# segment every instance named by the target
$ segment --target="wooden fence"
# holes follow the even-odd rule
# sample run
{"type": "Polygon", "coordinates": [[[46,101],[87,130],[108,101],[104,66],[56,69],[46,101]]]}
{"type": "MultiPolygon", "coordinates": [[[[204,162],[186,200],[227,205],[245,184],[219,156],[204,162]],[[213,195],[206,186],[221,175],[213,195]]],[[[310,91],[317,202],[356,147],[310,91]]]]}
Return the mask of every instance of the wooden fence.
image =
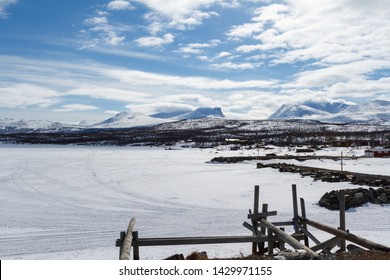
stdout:
{"type": "Polygon", "coordinates": [[[253,211],[249,210],[248,218],[250,223],[244,221],[243,226],[251,231],[252,235],[244,236],[218,236],[196,237],[177,237],[155,238],[138,238],[138,231],[133,231],[136,221],[133,217],[129,224],[127,232],[121,232],[120,236],[115,245],[120,248],[120,260],[130,260],[130,248],[133,247],[133,260],[140,260],[140,247],[149,246],[164,246],[183,245],[206,244],[241,243],[252,243],[252,254],[268,255],[273,256],[275,250],[281,251],[286,248],[286,243],[296,250],[304,250],[309,258],[315,259],[319,257],[318,251],[322,251],[323,254],[331,255],[334,247],[338,246],[342,252],[346,250],[346,241],[354,243],[371,250],[373,249],[383,251],[390,252],[390,248],[352,234],[345,227],[345,192],[340,192],[340,208],[339,212],[340,224],[339,228],[334,228],[314,221],[307,218],[304,199],[300,197],[301,215],[299,215],[298,208],[297,190],[296,185],[292,185],[293,217],[291,221],[279,222],[269,222],[268,217],[277,215],[277,211],[268,211],[268,204],[262,204],[262,211],[259,213],[259,196],[260,190],[259,186],[255,186],[253,211]],[[309,230],[308,226],[324,231],[335,236],[321,243],[309,230]],[[294,231],[291,235],[285,232],[285,226],[292,226],[294,231]],[[316,244],[310,247],[310,240],[316,244]]]}

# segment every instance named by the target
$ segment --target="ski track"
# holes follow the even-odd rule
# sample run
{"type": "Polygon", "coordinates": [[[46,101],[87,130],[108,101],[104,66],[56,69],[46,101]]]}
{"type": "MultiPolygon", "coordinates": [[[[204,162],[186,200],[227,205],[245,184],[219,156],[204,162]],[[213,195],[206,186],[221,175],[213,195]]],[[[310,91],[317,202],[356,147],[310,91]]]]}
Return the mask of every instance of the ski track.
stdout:
{"type": "MultiPolygon", "coordinates": [[[[55,146],[24,146],[0,145],[0,154],[2,161],[0,168],[0,209],[2,216],[0,223],[0,259],[117,259],[118,253],[115,242],[120,232],[125,230],[131,217],[137,217],[136,229],[142,237],[221,235],[242,235],[251,234],[242,225],[253,202],[253,185],[260,184],[260,203],[269,203],[269,209],[279,211],[275,221],[283,221],[292,219],[291,184],[297,184],[299,197],[305,197],[308,217],[333,226],[338,227],[338,213],[315,205],[322,194],[329,190],[356,187],[347,183],[334,184],[315,182],[310,178],[303,178],[298,174],[282,174],[272,169],[257,170],[254,162],[244,162],[237,164],[211,164],[209,159],[221,155],[253,154],[253,151],[238,152],[190,149],[168,151],[161,148],[91,147],[55,146]]],[[[390,245],[390,206],[369,205],[347,211],[347,226],[353,233],[386,245],[390,245]]],[[[145,259],[160,259],[177,252],[190,253],[196,250],[210,250],[208,255],[217,257],[236,256],[250,253],[250,244],[233,244],[228,246],[218,245],[141,248],[141,257],[145,259]]],[[[352,166],[357,170],[369,167],[384,174],[390,165],[389,158],[378,162],[362,160],[354,161],[352,166]]],[[[329,237],[325,234],[313,230],[319,239],[329,237]]],[[[277,149],[281,153],[287,153],[285,149],[277,149]]],[[[339,154],[339,149],[328,153],[339,154]]]]}

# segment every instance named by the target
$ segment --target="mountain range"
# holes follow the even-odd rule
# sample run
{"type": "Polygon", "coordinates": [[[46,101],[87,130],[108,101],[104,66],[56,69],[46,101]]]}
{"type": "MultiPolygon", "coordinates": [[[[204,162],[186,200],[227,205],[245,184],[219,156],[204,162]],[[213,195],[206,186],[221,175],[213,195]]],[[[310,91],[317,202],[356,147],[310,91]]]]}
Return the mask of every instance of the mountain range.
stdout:
{"type": "Polygon", "coordinates": [[[40,131],[47,131],[52,132],[65,130],[70,131],[85,129],[126,128],[151,126],[168,122],[171,122],[183,120],[193,120],[207,118],[223,118],[225,117],[220,107],[212,108],[206,107],[203,107],[192,110],[169,112],[163,112],[152,115],[145,115],[141,113],[134,113],[125,111],[119,113],[114,116],[99,122],[92,122],[82,121],[77,124],[73,124],[36,120],[15,120],[7,118],[3,119],[0,119],[0,130],[9,132],[40,131]]]}
{"type": "MultiPolygon", "coordinates": [[[[99,122],[90,122],[82,121],[78,124],[74,124],[55,122],[36,120],[26,120],[0,119],[0,131],[11,132],[38,132],[75,131],[86,129],[101,129],[120,128],[143,127],[186,120],[195,121],[206,118],[211,118],[216,120],[226,118],[221,108],[202,107],[192,110],[181,110],[170,112],[162,112],[151,115],[146,115],[139,113],[123,112],[99,122]]],[[[274,113],[267,120],[312,120],[331,123],[354,123],[358,122],[367,123],[390,123],[390,101],[378,100],[370,102],[361,104],[353,105],[341,102],[307,102],[300,104],[284,104],[274,113]]]]}
{"type": "Polygon", "coordinates": [[[355,105],[339,102],[311,102],[288,104],[283,105],[275,112],[267,119],[308,119],[326,122],[390,122],[390,101],[379,100],[375,100],[370,102],[355,105]]]}

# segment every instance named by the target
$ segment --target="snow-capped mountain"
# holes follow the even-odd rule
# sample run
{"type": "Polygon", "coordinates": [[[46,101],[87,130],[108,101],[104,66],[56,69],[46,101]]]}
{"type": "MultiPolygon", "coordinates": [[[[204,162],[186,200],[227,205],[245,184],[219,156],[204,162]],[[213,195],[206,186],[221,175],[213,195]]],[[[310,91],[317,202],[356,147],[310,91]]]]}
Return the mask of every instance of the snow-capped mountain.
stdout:
{"type": "Polygon", "coordinates": [[[336,114],[349,107],[347,104],[339,102],[316,102],[312,101],[310,102],[306,102],[302,104],[296,104],[298,103],[290,104],[285,104],[281,106],[278,110],[269,117],[269,119],[286,119],[309,118],[314,118],[314,119],[331,117],[331,114],[336,114]]]}
{"type": "Polygon", "coordinates": [[[165,112],[160,112],[155,114],[149,115],[152,117],[156,118],[160,118],[165,119],[174,118],[180,115],[186,114],[191,112],[191,110],[175,110],[177,111],[165,112]]]}
{"type": "Polygon", "coordinates": [[[179,110],[171,112],[161,112],[156,114],[150,115],[151,117],[167,119],[169,118],[177,120],[181,120],[198,119],[211,117],[218,118],[223,118],[225,117],[221,109],[222,108],[217,107],[213,108],[209,107],[201,107],[194,110],[179,110]]]}
{"type": "Polygon", "coordinates": [[[356,121],[390,121],[390,101],[376,100],[371,102],[360,104],[350,106],[333,117],[328,120],[333,121],[343,122],[356,121]]]}
{"type": "Polygon", "coordinates": [[[213,108],[205,107],[200,107],[190,112],[176,116],[175,119],[180,120],[198,119],[207,118],[224,118],[225,116],[222,111],[221,108],[217,107],[213,108]]]}
{"type": "Polygon", "coordinates": [[[185,111],[163,112],[148,116],[143,114],[139,113],[122,112],[112,117],[100,122],[90,125],[90,127],[97,128],[113,128],[128,127],[149,126],[154,125],[180,120],[195,119],[199,119],[209,117],[222,118],[225,116],[222,112],[221,108],[213,108],[201,107],[203,108],[198,108],[192,111],[185,111]]]}
{"type": "Polygon", "coordinates": [[[91,128],[120,128],[133,127],[148,126],[160,124],[172,120],[156,118],[139,113],[131,113],[125,111],[118,114],[114,116],[100,122],[90,125],[91,128]]]}
{"type": "Polygon", "coordinates": [[[16,120],[8,118],[0,119],[0,130],[8,132],[15,132],[38,131],[45,131],[54,132],[64,130],[70,130],[68,131],[80,129],[84,127],[81,125],[65,123],[47,121],[39,120],[16,120]]]}
{"type": "Polygon", "coordinates": [[[284,104],[274,113],[268,119],[310,119],[328,122],[349,122],[386,121],[390,121],[390,101],[376,100],[371,102],[355,105],[349,105],[345,103],[335,102],[334,103],[328,102],[307,102],[303,104],[284,104]]]}

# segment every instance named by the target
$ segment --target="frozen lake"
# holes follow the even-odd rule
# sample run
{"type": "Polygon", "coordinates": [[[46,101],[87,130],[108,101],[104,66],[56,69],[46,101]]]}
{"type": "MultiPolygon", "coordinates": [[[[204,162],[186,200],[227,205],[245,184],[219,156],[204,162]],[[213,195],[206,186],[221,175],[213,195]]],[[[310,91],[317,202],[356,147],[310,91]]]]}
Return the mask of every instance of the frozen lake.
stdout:
{"type": "MultiPolygon", "coordinates": [[[[126,230],[131,216],[137,219],[136,229],[141,237],[236,235],[247,235],[251,233],[241,225],[247,219],[248,209],[253,207],[253,185],[260,185],[260,203],[269,203],[269,210],[278,210],[278,216],[272,218],[273,221],[286,221],[292,219],[291,184],[297,184],[299,197],[305,198],[308,218],[338,227],[338,213],[316,206],[317,201],[328,190],[357,187],[346,183],[333,183],[313,182],[312,178],[303,178],[298,174],[281,173],[273,169],[256,169],[256,161],[233,164],[213,164],[208,162],[215,156],[257,155],[257,151],[235,151],[208,149],[204,150],[194,149],[166,150],[161,148],[48,146],[32,146],[0,145],[0,209],[1,213],[0,228],[0,259],[118,259],[118,251],[114,243],[120,232],[126,230]]],[[[390,246],[390,206],[368,205],[347,212],[347,228],[353,233],[385,245],[390,246]]],[[[210,257],[234,257],[243,254],[250,254],[251,244],[221,245],[141,248],[141,259],[160,259],[175,253],[189,254],[196,250],[206,250],[210,257]]],[[[345,170],[365,172],[373,170],[377,173],[389,175],[390,159],[360,159],[346,162],[345,170]]],[[[319,166],[328,168],[336,162],[304,162],[304,165],[319,166]]],[[[333,149],[320,153],[339,155],[341,150],[333,149]]],[[[286,154],[287,150],[275,149],[276,153],[286,154]]],[[[355,150],[356,155],[362,155],[363,151],[355,150]]],[[[319,233],[318,238],[327,238],[319,233]]]]}

